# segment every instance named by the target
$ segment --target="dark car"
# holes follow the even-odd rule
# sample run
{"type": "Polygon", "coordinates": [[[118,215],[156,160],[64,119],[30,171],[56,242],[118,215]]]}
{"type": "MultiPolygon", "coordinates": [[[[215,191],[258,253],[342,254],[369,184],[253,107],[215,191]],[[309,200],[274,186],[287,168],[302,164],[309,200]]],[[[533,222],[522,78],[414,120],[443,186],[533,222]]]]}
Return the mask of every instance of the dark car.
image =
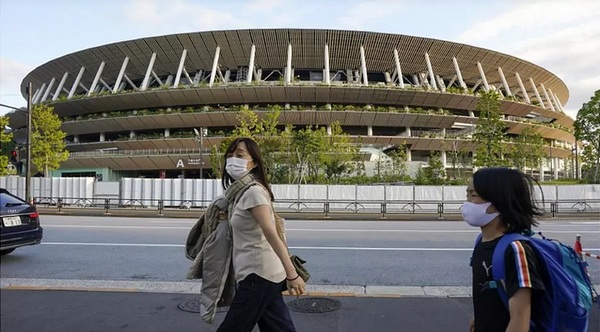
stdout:
{"type": "Polygon", "coordinates": [[[0,188],[0,217],[1,221],[0,228],[0,255],[5,255],[10,253],[19,247],[38,244],[42,241],[43,230],[40,224],[39,215],[35,207],[20,198],[9,193],[6,189],[0,188]]]}

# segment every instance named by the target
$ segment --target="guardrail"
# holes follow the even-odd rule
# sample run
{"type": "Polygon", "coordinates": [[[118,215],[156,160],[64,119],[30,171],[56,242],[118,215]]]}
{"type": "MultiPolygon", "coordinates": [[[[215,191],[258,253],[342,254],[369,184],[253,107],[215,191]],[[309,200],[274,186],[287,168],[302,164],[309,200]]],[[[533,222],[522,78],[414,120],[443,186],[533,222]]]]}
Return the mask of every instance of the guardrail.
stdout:
{"type": "MultiPolygon", "coordinates": [[[[274,201],[274,207],[277,212],[319,214],[327,218],[335,214],[376,214],[384,218],[389,215],[408,214],[436,214],[439,219],[443,219],[444,215],[459,214],[464,201],[414,200],[371,200],[367,201],[330,199],[328,200],[308,199],[303,200],[293,199],[274,201]]],[[[61,197],[34,197],[34,205],[57,208],[59,212],[64,208],[77,209],[100,209],[109,214],[111,210],[136,209],[155,210],[160,216],[167,210],[197,210],[201,212],[209,205],[211,201],[193,200],[183,200],[176,206],[165,206],[165,200],[147,199],[135,199],[127,200],[119,198],[83,198],[61,197]],[[63,203],[66,201],[74,202],[70,204],[63,203]]],[[[600,199],[579,199],[575,200],[564,200],[545,202],[544,206],[549,206],[551,216],[555,217],[560,213],[577,214],[595,214],[600,215],[600,199]]]]}

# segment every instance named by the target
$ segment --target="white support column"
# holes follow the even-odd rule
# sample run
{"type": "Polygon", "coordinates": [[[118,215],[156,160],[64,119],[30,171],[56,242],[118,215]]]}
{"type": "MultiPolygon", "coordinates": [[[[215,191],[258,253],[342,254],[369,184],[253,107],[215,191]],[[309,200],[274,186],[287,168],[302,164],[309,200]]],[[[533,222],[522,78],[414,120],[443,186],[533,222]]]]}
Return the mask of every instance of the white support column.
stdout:
{"type": "Polygon", "coordinates": [[[454,75],[453,76],[449,82],[445,87],[446,87],[446,89],[450,88],[455,83],[457,79],[457,75],[456,74],[454,75]]]}
{"type": "Polygon", "coordinates": [[[540,86],[544,95],[546,101],[549,105],[550,109],[555,112],[557,112],[556,111],[553,104],[543,83],[541,83],[540,86]]]}
{"type": "Polygon", "coordinates": [[[438,75],[436,75],[437,83],[439,87],[442,92],[446,92],[446,87],[444,82],[442,78],[438,75]]]}
{"type": "Polygon", "coordinates": [[[152,71],[151,74],[153,78],[154,78],[156,82],[158,82],[160,86],[164,85],[162,81],[154,71],[152,71]]]}
{"type": "Polygon", "coordinates": [[[53,96],[52,101],[57,100],[65,83],[67,78],[68,78],[68,72],[65,72],[53,96]]]}
{"type": "Polygon", "coordinates": [[[88,91],[87,96],[90,96],[92,92],[94,92],[100,78],[105,65],[105,63],[103,60],[100,64],[94,79],[88,91]]]}
{"type": "Polygon", "coordinates": [[[172,82],[173,82],[174,76],[172,75],[168,75],[164,84],[164,85],[169,86],[171,86],[172,82]]]}
{"type": "Polygon", "coordinates": [[[170,130],[169,128],[165,128],[164,131],[164,137],[167,138],[170,136],[170,130]]]}
{"type": "Polygon", "coordinates": [[[46,83],[43,83],[39,90],[39,94],[37,95],[35,99],[32,100],[33,105],[34,104],[38,103],[39,100],[43,98],[42,97],[44,94],[46,90],[46,83]]]}
{"type": "Polygon", "coordinates": [[[324,72],[323,79],[324,77],[324,82],[328,84],[329,86],[331,83],[330,75],[329,56],[329,49],[327,44],[326,43],[324,50],[324,68],[325,66],[324,72]]]}
{"type": "Polygon", "coordinates": [[[99,134],[100,136],[99,135],[99,140],[100,142],[104,142],[105,140],[105,133],[103,132],[99,134]]]}
{"type": "Polygon", "coordinates": [[[446,151],[440,151],[440,158],[444,169],[446,169],[447,165],[447,158],[446,151]]]}
{"type": "Polygon", "coordinates": [[[482,82],[484,86],[485,91],[489,91],[489,87],[484,71],[480,62],[477,62],[477,65],[482,82]]]}
{"type": "Polygon", "coordinates": [[[152,72],[154,63],[156,59],[156,53],[152,53],[151,60],[150,58],[149,64],[147,69],[143,80],[139,90],[144,91],[147,89],[149,84],[151,72],[152,72]]]}
{"type": "Polygon", "coordinates": [[[548,89],[550,96],[554,103],[555,107],[557,110],[558,111],[562,111],[562,106],[559,102],[556,95],[555,95],[551,89],[548,89]]]}
{"type": "Polygon", "coordinates": [[[135,135],[135,131],[131,130],[130,131],[130,139],[131,139],[135,138],[136,134],[135,135]]]}
{"type": "Polygon", "coordinates": [[[106,89],[108,91],[112,91],[112,87],[110,87],[101,77],[99,81],[103,86],[103,90],[106,89]]]}
{"type": "Polygon", "coordinates": [[[196,82],[191,77],[185,68],[183,68],[183,72],[185,76],[188,80],[189,84],[196,84],[196,82]]]}
{"type": "Polygon", "coordinates": [[[34,104],[37,99],[41,91],[40,89],[36,89],[36,90],[33,95],[32,97],[32,101],[34,104]]]}
{"type": "Polygon", "coordinates": [[[545,158],[542,158],[542,161],[539,167],[539,182],[541,182],[545,181],[545,171],[544,173],[546,160],[545,158]]]}
{"type": "Polygon", "coordinates": [[[412,137],[412,132],[411,127],[406,127],[406,131],[407,137],[412,137]]]}
{"type": "Polygon", "coordinates": [[[212,86],[214,83],[220,54],[220,48],[221,47],[217,46],[215,52],[214,58],[209,81],[209,87],[213,87],[212,86]]]}
{"type": "Polygon", "coordinates": [[[427,52],[426,51],[425,56],[426,64],[427,66],[430,79],[431,85],[434,90],[437,90],[437,84],[434,73],[433,72],[431,63],[430,58],[427,52]]]}
{"type": "Polygon", "coordinates": [[[531,104],[531,102],[527,91],[522,81],[518,72],[515,72],[515,76],[518,82],[522,93],[527,103],[531,104]]]}
{"type": "Polygon", "coordinates": [[[129,57],[125,57],[118,75],[113,88],[112,91],[114,93],[118,92],[122,80],[129,61],[129,57]]]}
{"type": "Polygon", "coordinates": [[[180,60],[175,78],[174,85],[173,83],[173,88],[177,88],[179,84],[182,72],[184,68],[185,58],[186,60],[187,50],[185,49],[183,49],[182,54],[180,60]]]}
{"type": "Polygon", "coordinates": [[[123,75],[125,76],[123,76],[125,80],[128,84],[134,88],[134,90],[137,90],[138,88],[126,74],[123,75]]]}
{"type": "Polygon", "coordinates": [[[462,88],[466,90],[467,88],[467,87],[463,79],[458,63],[456,58],[454,57],[452,58],[453,62],[456,73],[459,83],[462,88]]]}
{"type": "Polygon", "coordinates": [[[361,69],[362,81],[365,86],[368,86],[368,80],[366,63],[364,47],[362,46],[360,47],[360,51],[361,69]]]}
{"type": "Polygon", "coordinates": [[[529,78],[529,83],[530,81],[531,86],[533,89],[536,97],[538,101],[543,109],[546,109],[545,105],[534,82],[532,78],[529,78]]]}
{"type": "Polygon", "coordinates": [[[48,86],[43,96],[40,101],[40,102],[44,102],[48,97],[53,86],[55,82],[55,78],[53,77],[48,85],[48,86]]]}
{"type": "Polygon", "coordinates": [[[407,162],[411,162],[412,160],[412,151],[407,146],[406,151],[406,158],[407,162]]]}
{"type": "Polygon", "coordinates": [[[230,81],[231,74],[231,70],[227,69],[225,72],[224,78],[224,82],[227,83],[231,82],[230,81]]]}
{"type": "Polygon", "coordinates": [[[287,53],[287,57],[285,73],[285,84],[288,85],[292,82],[292,50],[292,45],[288,43],[287,53]]]}
{"type": "Polygon", "coordinates": [[[512,93],[508,84],[505,76],[501,67],[498,67],[498,72],[502,81],[504,87],[507,95],[512,97],[512,93]]]}
{"type": "Polygon", "coordinates": [[[78,86],[85,70],[85,67],[81,67],[81,68],[76,78],[68,95],[68,98],[66,99],[71,99],[75,93],[78,86]]]}
{"type": "Polygon", "coordinates": [[[372,135],[373,137],[373,128],[370,124],[368,127],[367,125],[367,136],[371,137],[372,135]]]}
{"type": "Polygon", "coordinates": [[[247,83],[251,83],[253,78],[254,67],[255,55],[255,51],[256,49],[254,43],[251,47],[251,50],[249,63],[247,77],[247,83]]]}
{"type": "Polygon", "coordinates": [[[400,88],[404,88],[403,77],[399,59],[399,55],[397,49],[394,49],[394,60],[396,69],[396,73],[398,81],[398,85],[400,88]]]}
{"type": "Polygon", "coordinates": [[[73,140],[74,143],[79,143],[79,137],[78,135],[74,135],[73,140]]]}

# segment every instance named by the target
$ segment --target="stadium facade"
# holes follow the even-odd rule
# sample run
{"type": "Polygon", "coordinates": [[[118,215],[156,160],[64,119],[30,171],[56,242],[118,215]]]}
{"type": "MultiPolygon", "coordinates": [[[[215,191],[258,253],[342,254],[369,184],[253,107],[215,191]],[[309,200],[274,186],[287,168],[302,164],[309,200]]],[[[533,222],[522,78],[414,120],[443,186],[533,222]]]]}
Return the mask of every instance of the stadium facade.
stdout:
{"type": "MultiPolygon", "coordinates": [[[[105,180],[115,181],[122,177],[199,177],[201,168],[209,172],[209,153],[201,153],[196,129],[205,128],[201,134],[203,149],[219,143],[224,133],[235,127],[237,110],[244,104],[261,114],[277,104],[283,108],[278,122],[299,127],[311,125],[328,126],[335,121],[367,151],[386,151],[406,144],[410,165],[426,163],[431,151],[439,151],[444,165],[450,168],[450,153],[463,150],[474,151],[476,144],[472,140],[473,125],[477,120],[477,92],[495,90],[502,95],[501,109],[508,136],[515,137],[528,127],[543,135],[547,157],[541,168],[533,171],[548,178],[560,178],[565,171],[565,160],[570,158],[575,139],[572,133],[573,120],[562,111],[570,93],[562,80],[544,68],[516,57],[477,47],[447,41],[403,35],[371,32],[309,29],[252,29],[185,33],[137,39],[90,48],[54,59],[34,69],[22,80],[21,89],[25,97],[28,81],[33,83],[33,103],[49,103],[62,119],[71,156],[53,176],[100,176],[105,180]]],[[[23,139],[26,119],[21,112],[10,113],[10,126],[18,129],[14,137],[23,139]]]]}

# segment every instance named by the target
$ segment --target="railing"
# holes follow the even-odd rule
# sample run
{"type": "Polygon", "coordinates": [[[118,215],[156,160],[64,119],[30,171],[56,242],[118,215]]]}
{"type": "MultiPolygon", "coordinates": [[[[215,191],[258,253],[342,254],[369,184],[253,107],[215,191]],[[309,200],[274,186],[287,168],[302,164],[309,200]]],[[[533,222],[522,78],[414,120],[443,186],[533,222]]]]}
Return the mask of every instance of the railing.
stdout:
{"type": "MultiPolygon", "coordinates": [[[[336,214],[363,214],[378,215],[382,218],[392,215],[407,214],[436,214],[438,219],[443,219],[445,215],[459,214],[464,201],[436,200],[373,200],[365,201],[329,199],[290,199],[286,200],[276,200],[273,205],[278,213],[297,213],[321,215],[327,218],[336,214]]],[[[64,209],[89,209],[104,210],[104,213],[109,213],[113,210],[133,210],[142,209],[148,211],[156,211],[160,216],[167,210],[197,210],[201,212],[209,205],[210,201],[194,200],[182,200],[176,205],[165,206],[165,200],[147,199],[97,198],[47,197],[34,197],[34,204],[38,206],[57,208],[60,213],[64,209]],[[75,202],[70,204],[64,204],[65,201],[75,202]]],[[[600,214],[600,199],[576,199],[574,200],[559,200],[544,203],[549,206],[551,216],[555,217],[560,214],[600,214]]]]}

